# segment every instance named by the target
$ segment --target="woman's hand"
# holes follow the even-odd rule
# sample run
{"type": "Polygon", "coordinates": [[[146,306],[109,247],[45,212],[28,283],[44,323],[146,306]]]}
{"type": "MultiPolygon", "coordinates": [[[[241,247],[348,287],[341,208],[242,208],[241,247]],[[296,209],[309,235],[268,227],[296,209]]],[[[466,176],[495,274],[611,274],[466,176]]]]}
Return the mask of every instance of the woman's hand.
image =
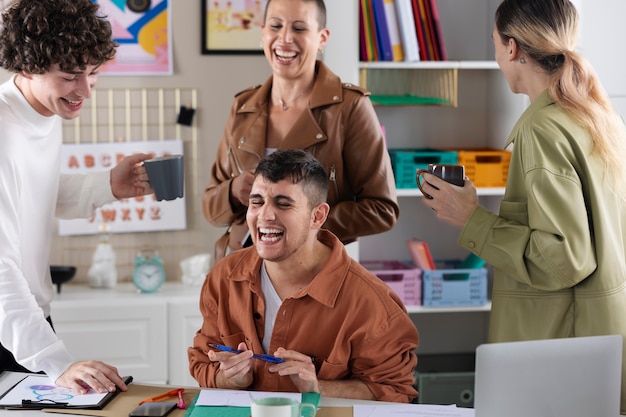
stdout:
{"type": "Polygon", "coordinates": [[[476,189],[469,178],[465,178],[464,186],[462,187],[451,184],[430,173],[423,173],[424,181],[422,185],[424,192],[431,196],[433,199],[423,198],[422,203],[426,206],[431,208],[435,213],[436,217],[445,222],[454,226],[463,227],[473,211],[479,204],[476,189]]]}
{"type": "Polygon", "coordinates": [[[249,197],[254,179],[254,171],[252,170],[250,171],[246,171],[232,180],[231,185],[230,194],[231,204],[235,207],[239,205],[248,206],[249,202],[249,197]]]}

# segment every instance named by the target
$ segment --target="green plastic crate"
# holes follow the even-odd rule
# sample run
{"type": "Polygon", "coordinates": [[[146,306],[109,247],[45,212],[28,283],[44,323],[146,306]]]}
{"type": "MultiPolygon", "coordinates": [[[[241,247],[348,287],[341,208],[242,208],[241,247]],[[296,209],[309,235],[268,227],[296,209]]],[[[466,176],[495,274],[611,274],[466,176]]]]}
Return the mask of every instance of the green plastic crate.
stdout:
{"type": "Polygon", "coordinates": [[[417,169],[427,169],[429,164],[457,164],[459,154],[455,151],[449,151],[426,148],[420,149],[390,149],[389,152],[396,183],[396,188],[401,189],[408,189],[417,188],[416,179],[416,173],[417,169]]]}

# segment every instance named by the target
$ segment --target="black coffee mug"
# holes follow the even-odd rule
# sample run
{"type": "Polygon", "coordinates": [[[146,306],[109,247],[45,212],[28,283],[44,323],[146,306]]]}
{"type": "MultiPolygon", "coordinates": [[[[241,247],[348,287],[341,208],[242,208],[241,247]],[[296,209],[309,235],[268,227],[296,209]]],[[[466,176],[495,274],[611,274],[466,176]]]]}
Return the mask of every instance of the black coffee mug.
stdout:
{"type": "Polygon", "coordinates": [[[170,201],[178,198],[182,198],[184,193],[184,164],[182,155],[169,155],[146,160],[143,163],[147,173],[152,188],[158,202],[163,200],[170,201]]]}
{"type": "Polygon", "coordinates": [[[430,173],[452,184],[463,187],[464,186],[465,170],[464,165],[440,164],[429,164],[427,169],[418,169],[416,172],[416,182],[419,189],[427,198],[431,199],[433,198],[422,190],[422,181],[421,177],[423,173],[430,173]]]}

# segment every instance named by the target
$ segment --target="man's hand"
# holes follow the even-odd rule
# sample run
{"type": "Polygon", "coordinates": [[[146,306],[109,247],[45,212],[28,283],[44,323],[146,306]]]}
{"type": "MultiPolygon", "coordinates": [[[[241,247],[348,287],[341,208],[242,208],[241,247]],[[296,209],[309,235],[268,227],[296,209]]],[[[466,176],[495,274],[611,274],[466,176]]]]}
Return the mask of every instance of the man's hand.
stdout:
{"type": "Polygon", "coordinates": [[[112,192],[117,199],[130,198],[151,194],[153,191],[150,185],[145,167],[141,164],[145,159],[149,159],[153,156],[149,154],[135,154],[126,157],[116,166],[110,171],[110,180],[112,192]]]}
{"type": "Polygon", "coordinates": [[[317,378],[315,365],[311,357],[296,351],[291,350],[287,350],[281,347],[276,350],[274,356],[283,359],[285,362],[271,366],[267,369],[271,372],[277,372],[282,376],[290,376],[291,380],[301,393],[310,392],[320,392],[319,382],[317,378]]]}
{"type": "Polygon", "coordinates": [[[121,391],[127,391],[127,387],[118,372],[117,368],[111,366],[99,361],[80,361],[71,364],[65,372],[55,381],[56,385],[69,388],[83,394],[88,392],[90,388],[100,393],[111,392],[115,391],[117,386],[121,391]]]}
{"type": "Polygon", "coordinates": [[[253,383],[253,351],[247,349],[246,343],[241,342],[236,349],[244,351],[239,354],[235,354],[227,352],[216,352],[211,349],[208,353],[209,359],[214,362],[220,362],[219,372],[216,378],[216,383],[217,387],[227,389],[246,389],[253,383]]]}

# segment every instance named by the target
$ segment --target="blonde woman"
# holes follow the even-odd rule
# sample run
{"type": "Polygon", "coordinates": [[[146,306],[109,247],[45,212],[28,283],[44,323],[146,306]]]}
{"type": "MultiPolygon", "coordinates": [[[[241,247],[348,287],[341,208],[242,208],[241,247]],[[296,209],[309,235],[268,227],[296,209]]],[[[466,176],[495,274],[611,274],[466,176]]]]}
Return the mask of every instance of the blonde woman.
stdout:
{"type": "MultiPolygon", "coordinates": [[[[527,95],[532,103],[517,122],[507,141],[513,152],[504,197],[498,214],[491,213],[479,206],[474,185],[467,179],[463,188],[450,185],[431,175],[425,175],[425,191],[435,198],[422,200],[439,219],[462,228],[458,243],[492,264],[495,270],[489,340],[494,342],[612,334],[626,335],[626,226],[624,162],[626,158],[624,125],[610,103],[590,64],[576,50],[579,20],[576,9],[569,0],[505,0],[497,9],[493,34],[496,59],[513,92],[527,95]]],[[[622,412],[626,412],[626,383],[622,383],[622,412]]]]}

